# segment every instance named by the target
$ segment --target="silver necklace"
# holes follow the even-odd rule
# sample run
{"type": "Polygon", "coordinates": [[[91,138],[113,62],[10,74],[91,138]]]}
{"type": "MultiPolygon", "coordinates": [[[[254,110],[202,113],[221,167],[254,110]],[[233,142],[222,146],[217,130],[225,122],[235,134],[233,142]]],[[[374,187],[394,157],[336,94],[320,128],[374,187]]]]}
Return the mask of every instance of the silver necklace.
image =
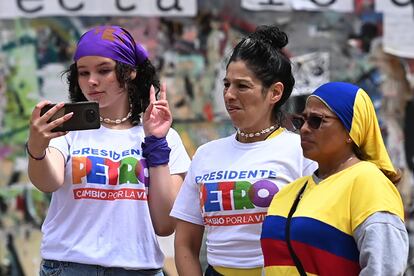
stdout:
{"type": "Polygon", "coordinates": [[[109,124],[120,124],[124,122],[129,119],[132,115],[132,107],[130,104],[130,109],[127,115],[124,117],[120,119],[117,119],[113,120],[109,118],[102,118],[100,115],[100,120],[101,124],[103,122],[109,124]]]}
{"type": "Polygon", "coordinates": [[[265,134],[270,132],[276,129],[276,125],[273,125],[269,127],[257,132],[253,133],[247,133],[243,132],[239,129],[237,129],[237,133],[242,137],[250,138],[254,137],[258,137],[265,134]]]}

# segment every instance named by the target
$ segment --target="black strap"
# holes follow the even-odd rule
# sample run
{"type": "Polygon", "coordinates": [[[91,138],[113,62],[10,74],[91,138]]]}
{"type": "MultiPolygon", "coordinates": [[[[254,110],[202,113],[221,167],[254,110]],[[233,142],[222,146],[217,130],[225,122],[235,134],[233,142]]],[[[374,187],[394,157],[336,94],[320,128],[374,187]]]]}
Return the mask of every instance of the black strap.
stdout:
{"type": "Polygon", "coordinates": [[[290,232],[291,220],[294,212],[295,212],[299,202],[301,200],[303,192],[305,191],[307,185],[307,181],[298,193],[290,210],[286,221],[285,233],[285,237],[289,252],[293,260],[298,271],[301,276],[307,276],[307,275],[303,266],[300,260],[295,253],[291,244],[290,237],[290,232]]]}
{"type": "Polygon", "coordinates": [[[225,276],[221,274],[215,270],[213,266],[209,265],[208,266],[205,272],[204,276],[225,276]]]}

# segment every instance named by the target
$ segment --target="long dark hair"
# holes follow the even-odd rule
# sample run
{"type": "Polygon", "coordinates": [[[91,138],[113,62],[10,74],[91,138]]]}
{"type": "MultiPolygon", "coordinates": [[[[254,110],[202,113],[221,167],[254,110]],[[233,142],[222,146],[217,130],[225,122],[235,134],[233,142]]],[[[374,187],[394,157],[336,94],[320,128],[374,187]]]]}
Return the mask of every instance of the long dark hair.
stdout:
{"type": "MultiPolygon", "coordinates": [[[[136,125],[140,123],[141,115],[149,105],[149,93],[151,85],[153,85],[157,94],[159,93],[160,83],[155,68],[149,59],[147,59],[135,68],[133,66],[117,61],[116,62],[115,70],[117,79],[120,84],[120,87],[127,88],[130,103],[132,106],[132,115],[130,119],[132,124],[136,125]],[[136,70],[136,77],[132,80],[130,76],[132,71],[136,70]]],[[[67,74],[67,82],[69,86],[69,98],[71,102],[87,101],[78,84],[78,72],[76,63],[73,63],[63,74],[67,74]]]]}

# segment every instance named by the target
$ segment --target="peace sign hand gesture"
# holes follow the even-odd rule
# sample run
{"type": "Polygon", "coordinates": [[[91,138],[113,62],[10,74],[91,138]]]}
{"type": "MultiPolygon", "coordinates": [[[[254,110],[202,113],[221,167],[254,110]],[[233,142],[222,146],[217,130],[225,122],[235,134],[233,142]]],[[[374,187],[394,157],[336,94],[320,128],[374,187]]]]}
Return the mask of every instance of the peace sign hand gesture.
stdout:
{"type": "Polygon", "coordinates": [[[161,138],[166,136],[172,123],[172,117],[166,97],[166,84],[162,83],[160,90],[160,98],[158,101],[155,96],[155,90],[153,86],[151,86],[150,91],[150,102],[147,108],[144,113],[143,120],[144,131],[146,137],[153,135],[158,138],[161,138]]]}

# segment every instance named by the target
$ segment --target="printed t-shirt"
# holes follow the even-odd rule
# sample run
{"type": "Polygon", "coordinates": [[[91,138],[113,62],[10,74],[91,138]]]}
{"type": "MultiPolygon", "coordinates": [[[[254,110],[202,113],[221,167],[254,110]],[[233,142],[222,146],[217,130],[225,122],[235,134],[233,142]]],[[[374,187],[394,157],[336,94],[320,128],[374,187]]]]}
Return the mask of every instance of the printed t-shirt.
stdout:
{"type": "Polygon", "coordinates": [[[274,195],[286,184],[301,176],[311,174],[316,168],[316,163],[303,157],[299,136],[284,129],[279,129],[276,137],[263,141],[251,143],[241,143],[236,140],[234,135],[207,143],[202,146],[196,151],[189,170],[175,202],[171,215],[184,221],[205,226],[207,237],[207,255],[208,263],[215,267],[238,268],[252,268],[264,266],[260,243],[261,226],[268,207],[274,195]]]}
{"type": "MultiPolygon", "coordinates": [[[[120,267],[134,269],[142,269],[159,268],[163,266],[163,255],[159,247],[149,214],[148,199],[149,172],[144,158],[142,158],[141,144],[144,140],[144,132],[142,126],[136,126],[126,130],[114,130],[102,126],[96,130],[73,131],[64,136],[52,140],[50,146],[59,149],[66,161],[64,185],[53,194],[48,213],[42,228],[43,236],[41,247],[42,258],[56,260],[100,265],[108,267],[120,267]]],[[[190,163],[189,158],[179,137],[175,130],[171,129],[166,138],[171,149],[169,165],[171,174],[185,173],[190,163]]]]}

